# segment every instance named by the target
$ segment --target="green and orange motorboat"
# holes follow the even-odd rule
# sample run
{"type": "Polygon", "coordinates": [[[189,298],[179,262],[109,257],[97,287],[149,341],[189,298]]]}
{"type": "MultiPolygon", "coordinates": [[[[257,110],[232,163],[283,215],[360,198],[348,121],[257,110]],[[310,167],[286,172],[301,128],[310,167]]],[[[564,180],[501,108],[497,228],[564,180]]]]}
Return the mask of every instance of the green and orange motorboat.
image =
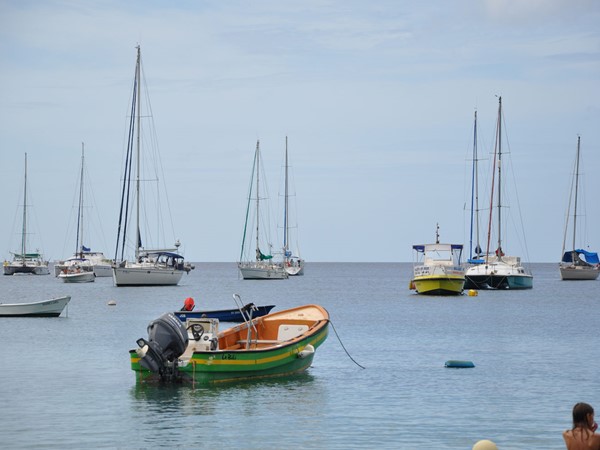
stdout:
{"type": "Polygon", "coordinates": [[[137,340],[138,348],[130,351],[131,368],[135,371],[138,381],[215,383],[289,375],[305,371],[312,363],[315,351],[325,340],[328,334],[329,314],[323,307],[316,305],[306,305],[254,318],[248,317],[246,322],[220,332],[218,328],[219,320],[212,318],[190,318],[184,323],[172,313],[166,313],[148,325],[148,340],[142,338],[137,340]]]}

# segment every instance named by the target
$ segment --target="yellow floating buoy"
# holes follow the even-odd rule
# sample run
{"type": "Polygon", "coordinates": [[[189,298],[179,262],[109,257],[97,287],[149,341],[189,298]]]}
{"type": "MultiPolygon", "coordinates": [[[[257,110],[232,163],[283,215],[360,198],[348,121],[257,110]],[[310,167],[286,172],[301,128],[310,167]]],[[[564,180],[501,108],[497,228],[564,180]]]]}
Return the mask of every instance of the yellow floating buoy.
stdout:
{"type": "Polygon", "coordinates": [[[478,291],[473,289],[470,289],[468,292],[468,296],[475,297],[473,296],[478,296],[478,291]]]}
{"type": "Polygon", "coordinates": [[[110,306],[114,306],[116,305],[116,301],[115,300],[111,300],[106,303],[110,306]]]}
{"type": "Polygon", "coordinates": [[[495,443],[489,440],[479,440],[472,448],[472,450],[498,450],[498,448],[495,443]]]}

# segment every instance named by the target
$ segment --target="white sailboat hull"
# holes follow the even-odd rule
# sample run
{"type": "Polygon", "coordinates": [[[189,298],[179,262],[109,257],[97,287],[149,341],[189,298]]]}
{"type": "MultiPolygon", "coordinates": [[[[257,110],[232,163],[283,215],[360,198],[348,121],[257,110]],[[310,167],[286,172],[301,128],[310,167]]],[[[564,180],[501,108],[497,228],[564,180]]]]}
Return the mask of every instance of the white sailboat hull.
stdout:
{"type": "Polygon", "coordinates": [[[303,266],[301,267],[286,267],[285,270],[288,274],[290,276],[299,276],[304,275],[304,270],[303,266]]]}
{"type": "Polygon", "coordinates": [[[65,269],[73,265],[73,261],[77,262],[83,258],[87,260],[92,267],[96,277],[112,277],[112,266],[102,252],[83,252],[78,254],[74,254],[70,259],[58,261],[54,263],[54,274],[56,277],[65,269]]]}
{"type": "Polygon", "coordinates": [[[257,262],[255,263],[241,263],[237,265],[244,280],[255,279],[288,279],[288,274],[281,265],[273,264],[266,264],[257,262]]]}
{"type": "Polygon", "coordinates": [[[70,300],[71,296],[65,296],[44,301],[28,303],[4,304],[0,304],[0,316],[9,317],[7,316],[18,317],[26,316],[37,317],[58,317],[70,300]]]}
{"type": "Polygon", "coordinates": [[[58,275],[59,279],[66,283],[76,283],[95,282],[95,275],[93,271],[83,271],[78,273],[74,272],[63,272],[58,275]]]}
{"type": "Polygon", "coordinates": [[[178,285],[185,271],[172,268],[162,268],[154,266],[150,267],[144,266],[128,266],[124,267],[113,267],[112,270],[113,281],[116,286],[165,286],[178,285]]]}
{"type": "Polygon", "coordinates": [[[304,261],[300,260],[301,261],[296,261],[288,263],[286,263],[284,268],[285,270],[289,276],[300,276],[304,275],[304,261]]]}
{"type": "Polygon", "coordinates": [[[561,265],[560,270],[561,280],[596,280],[600,273],[600,266],[587,266],[565,265],[561,265]]]}
{"type": "Polygon", "coordinates": [[[533,286],[533,276],[522,266],[510,264],[504,261],[497,261],[492,263],[484,264],[473,266],[467,269],[465,277],[466,278],[465,289],[531,289],[533,286]]]}
{"type": "Polygon", "coordinates": [[[112,277],[113,275],[112,270],[112,266],[107,264],[105,265],[99,264],[95,264],[97,265],[93,265],[93,271],[96,277],[112,277]]]}
{"type": "Polygon", "coordinates": [[[29,274],[36,275],[49,275],[50,273],[48,266],[44,263],[34,263],[28,262],[24,263],[16,262],[11,263],[5,263],[3,268],[4,272],[4,275],[29,274]]]}

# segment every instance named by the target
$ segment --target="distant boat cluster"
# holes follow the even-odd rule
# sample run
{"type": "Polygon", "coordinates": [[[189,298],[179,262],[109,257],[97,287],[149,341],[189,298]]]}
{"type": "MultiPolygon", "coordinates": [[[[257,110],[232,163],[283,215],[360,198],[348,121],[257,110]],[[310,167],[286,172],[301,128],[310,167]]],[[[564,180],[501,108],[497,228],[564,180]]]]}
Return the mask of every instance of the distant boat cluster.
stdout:
{"type": "MultiPolygon", "coordinates": [[[[177,285],[184,273],[188,273],[195,267],[185,261],[178,251],[180,243],[177,239],[171,248],[157,248],[144,246],[142,242],[141,197],[142,185],[141,160],[144,155],[142,147],[142,117],[149,117],[142,109],[142,96],[141,89],[144,84],[141,79],[141,51],[138,45],[137,51],[126,157],[119,214],[118,233],[114,259],[107,258],[103,252],[94,250],[85,245],[89,237],[84,235],[84,151],[82,143],[80,182],[75,251],[71,257],[54,263],[54,273],[56,277],[67,283],[93,282],[96,277],[112,277],[116,286],[160,286],[177,285]],[[132,255],[127,254],[132,245],[134,241],[132,255]]],[[[27,246],[28,227],[27,212],[27,154],[26,154],[21,246],[19,251],[13,253],[13,260],[4,262],[4,275],[24,274],[49,275],[48,263],[40,251],[30,252],[27,246]]]]}
{"type": "MultiPolygon", "coordinates": [[[[142,202],[143,181],[147,181],[141,172],[142,160],[148,150],[142,147],[142,119],[150,115],[142,109],[142,100],[149,97],[142,94],[141,49],[137,46],[134,81],[131,102],[127,147],[124,168],[116,246],[114,258],[107,258],[103,252],[91,249],[88,242],[90,237],[84,234],[84,176],[85,151],[82,143],[77,224],[75,235],[75,250],[71,257],[54,262],[54,276],[67,283],[78,283],[93,282],[98,277],[112,277],[116,286],[160,286],[177,285],[184,274],[194,269],[179,252],[180,243],[177,239],[171,248],[145,246],[142,242],[143,218],[147,213],[142,202]]],[[[279,250],[273,251],[274,246],[270,237],[270,219],[261,205],[268,201],[266,186],[262,181],[259,141],[256,146],[241,252],[238,267],[243,279],[283,279],[304,273],[304,261],[300,256],[297,242],[292,243],[291,236],[297,226],[290,223],[289,194],[289,170],[287,140],[286,136],[283,223],[283,241],[279,250]]],[[[22,274],[46,275],[50,273],[48,262],[39,250],[33,252],[28,248],[27,157],[25,153],[24,198],[20,249],[14,253],[11,261],[5,261],[3,267],[5,275],[22,274]]]]}
{"type": "Polygon", "coordinates": [[[283,234],[283,245],[278,259],[272,253],[273,245],[271,240],[270,219],[266,208],[261,208],[261,203],[268,201],[268,193],[266,192],[261,163],[260,150],[260,142],[257,141],[255,152],[246,212],[246,217],[238,267],[243,279],[267,280],[272,279],[286,279],[290,276],[304,275],[304,261],[299,255],[299,250],[292,251],[290,245],[290,231],[294,227],[290,227],[289,201],[289,172],[287,139],[286,137],[284,189],[283,234]]]}
{"type": "MultiPolygon", "coordinates": [[[[483,251],[479,239],[478,197],[477,142],[477,114],[475,112],[471,205],[470,256],[465,264],[461,261],[463,249],[463,244],[447,244],[439,242],[439,225],[436,229],[436,240],[434,244],[413,245],[413,249],[417,255],[409,288],[415,290],[418,294],[441,295],[460,295],[465,290],[494,289],[531,289],[533,285],[533,275],[521,262],[521,257],[506,255],[503,248],[502,221],[503,202],[502,155],[502,97],[499,100],[490,201],[486,250],[483,251]],[[495,231],[497,238],[495,249],[491,246],[492,231],[495,231]]],[[[562,259],[559,267],[562,280],[596,280],[600,272],[600,263],[597,253],[578,248],[576,239],[579,178],[580,138],[578,138],[574,178],[565,228],[565,238],[563,244],[562,259]],[[572,217],[572,235],[571,250],[565,250],[567,243],[567,232],[572,217]]]]}

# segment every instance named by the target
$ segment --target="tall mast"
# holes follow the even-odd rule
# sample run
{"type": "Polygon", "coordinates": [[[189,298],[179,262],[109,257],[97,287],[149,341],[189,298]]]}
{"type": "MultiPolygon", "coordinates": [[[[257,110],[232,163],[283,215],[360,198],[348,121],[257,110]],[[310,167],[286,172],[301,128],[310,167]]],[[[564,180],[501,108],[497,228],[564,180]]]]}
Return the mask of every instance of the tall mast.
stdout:
{"type": "Polygon", "coordinates": [[[473,258],[473,235],[474,221],[475,223],[476,245],[475,252],[475,256],[478,256],[481,251],[479,239],[479,217],[478,194],[478,164],[477,141],[477,112],[475,109],[474,116],[474,131],[473,154],[472,179],[471,217],[470,240],[470,254],[473,258]]]}
{"type": "Polygon", "coordinates": [[[77,227],[76,244],[76,248],[75,255],[79,254],[80,257],[83,257],[82,252],[83,254],[82,244],[83,246],[83,204],[84,166],[84,144],[82,141],[81,169],[80,178],[79,200],[78,209],[77,227]]]}
{"type": "Polygon", "coordinates": [[[501,148],[501,139],[502,131],[501,133],[502,117],[502,101],[500,95],[499,99],[498,126],[498,188],[498,248],[498,255],[500,258],[502,251],[501,226],[501,194],[502,190],[501,175],[501,157],[502,153],[501,148]]]}
{"type": "Polygon", "coordinates": [[[284,258],[287,259],[289,247],[288,239],[289,237],[289,222],[288,199],[289,194],[288,187],[288,138],[286,135],[285,160],[285,174],[284,197],[284,258]]]}
{"type": "MultiPolygon", "coordinates": [[[[575,187],[574,206],[573,229],[573,238],[572,247],[573,251],[575,250],[576,240],[577,215],[578,191],[579,168],[580,150],[580,136],[578,136],[577,150],[576,155],[575,180],[575,187]]],[[[575,259],[572,260],[575,262],[575,259]]]]}
{"type": "Polygon", "coordinates": [[[259,140],[257,140],[256,153],[256,198],[256,256],[257,260],[260,260],[260,254],[261,254],[259,246],[259,224],[260,216],[259,211],[260,197],[259,186],[260,172],[259,174],[260,166],[260,159],[259,140]]]}
{"type": "Polygon", "coordinates": [[[27,223],[27,212],[26,214],[27,206],[27,153],[25,153],[25,161],[24,184],[23,210],[22,231],[21,254],[22,261],[25,262],[26,248],[27,223]]]}
{"type": "Polygon", "coordinates": [[[137,127],[136,150],[136,159],[137,157],[136,166],[136,213],[136,248],[135,253],[136,261],[139,260],[139,254],[141,238],[140,235],[140,141],[141,127],[140,123],[141,113],[141,99],[140,95],[141,89],[140,85],[141,77],[141,52],[139,44],[137,47],[136,77],[137,95],[137,127]]]}

